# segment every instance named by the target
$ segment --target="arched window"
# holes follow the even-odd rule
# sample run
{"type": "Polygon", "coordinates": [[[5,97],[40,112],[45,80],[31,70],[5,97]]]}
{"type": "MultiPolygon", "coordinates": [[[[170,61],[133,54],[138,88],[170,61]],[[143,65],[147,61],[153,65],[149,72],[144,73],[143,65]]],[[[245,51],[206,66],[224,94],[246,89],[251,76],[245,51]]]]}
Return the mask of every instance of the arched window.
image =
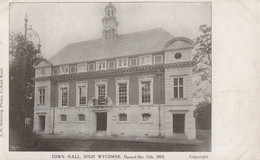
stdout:
{"type": "Polygon", "coordinates": [[[67,116],[65,115],[60,115],[60,120],[63,121],[67,121],[67,116]]]}
{"type": "Polygon", "coordinates": [[[145,114],[142,114],[142,121],[150,121],[151,117],[151,114],[147,113],[143,113],[145,114]]]}
{"type": "Polygon", "coordinates": [[[78,115],[79,121],[85,121],[85,115],[84,114],[80,114],[78,115]]]}
{"type": "Polygon", "coordinates": [[[119,121],[127,121],[127,115],[125,114],[119,114],[119,121]]]}

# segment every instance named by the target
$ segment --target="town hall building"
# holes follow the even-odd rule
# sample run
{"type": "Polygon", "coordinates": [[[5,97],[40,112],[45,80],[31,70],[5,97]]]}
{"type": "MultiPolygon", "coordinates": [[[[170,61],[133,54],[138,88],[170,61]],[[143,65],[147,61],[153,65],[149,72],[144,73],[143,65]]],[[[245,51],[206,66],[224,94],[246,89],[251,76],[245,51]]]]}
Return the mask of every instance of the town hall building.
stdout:
{"type": "Polygon", "coordinates": [[[104,18],[102,19],[103,29],[101,38],[82,42],[69,44],[62,49],[48,60],[43,60],[35,66],[35,94],[34,121],[33,132],[39,134],[47,134],[83,136],[89,137],[94,136],[125,137],[157,137],[191,139],[196,139],[195,119],[193,113],[193,95],[192,68],[194,63],[192,60],[192,51],[195,43],[190,39],[185,37],[175,37],[161,28],[126,34],[118,34],[117,29],[119,24],[116,17],[116,9],[114,5],[110,3],[105,8],[104,18]]]}

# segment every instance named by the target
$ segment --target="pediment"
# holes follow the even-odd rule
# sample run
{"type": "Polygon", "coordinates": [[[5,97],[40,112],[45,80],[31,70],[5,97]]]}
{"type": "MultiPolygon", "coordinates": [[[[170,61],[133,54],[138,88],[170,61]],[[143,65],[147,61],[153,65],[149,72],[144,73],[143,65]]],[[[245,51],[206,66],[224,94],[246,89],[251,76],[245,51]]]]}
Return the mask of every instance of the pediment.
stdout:
{"type": "Polygon", "coordinates": [[[49,67],[52,65],[48,60],[44,59],[42,59],[38,60],[36,63],[35,61],[34,67],[36,68],[49,67]]]}
{"type": "Polygon", "coordinates": [[[191,39],[183,37],[178,37],[174,38],[169,41],[167,41],[169,42],[165,45],[164,50],[175,50],[187,48],[193,48],[194,44],[194,43],[191,39]]]}

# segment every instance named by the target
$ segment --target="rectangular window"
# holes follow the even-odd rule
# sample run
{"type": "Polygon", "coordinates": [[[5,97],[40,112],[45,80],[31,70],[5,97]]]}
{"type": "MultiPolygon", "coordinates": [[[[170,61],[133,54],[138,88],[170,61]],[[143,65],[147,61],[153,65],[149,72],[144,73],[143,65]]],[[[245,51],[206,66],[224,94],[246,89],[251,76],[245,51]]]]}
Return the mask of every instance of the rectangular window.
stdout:
{"type": "Polygon", "coordinates": [[[106,98],[105,100],[106,94],[106,85],[98,85],[98,101],[99,105],[105,105],[106,103],[106,98]]]}
{"type": "Polygon", "coordinates": [[[45,88],[41,87],[40,89],[39,87],[39,104],[45,104],[45,88]]]}
{"type": "Polygon", "coordinates": [[[127,121],[127,115],[125,114],[119,114],[119,121],[127,121]]]}
{"type": "Polygon", "coordinates": [[[53,71],[53,75],[58,75],[58,68],[54,68],[53,71]]]}
{"type": "Polygon", "coordinates": [[[109,61],[108,64],[108,69],[112,69],[115,68],[115,61],[109,61]]]}
{"type": "Polygon", "coordinates": [[[121,59],[117,59],[117,68],[121,68],[128,67],[128,58],[119,58],[121,59]]]}
{"type": "Polygon", "coordinates": [[[67,121],[67,116],[65,115],[60,115],[60,120],[63,121],[67,121]]]}
{"type": "Polygon", "coordinates": [[[85,121],[85,115],[84,114],[80,114],[78,115],[79,121],[85,121]]]}
{"type": "Polygon", "coordinates": [[[100,61],[96,62],[96,70],[105,70],[106,68],[106,61],[100,61]]]}
{"type": "Polygon", "coordinates": [[[149,81],[145,82],[141,82],[141,87],[142,91],[141,95],[142,93],[142,103],[150,103],[151,101],[151,82],[149,81]]]}
{"type": "Polygon", "coordinates": [[[95,64],[93,63],[89,64],[88,65],[88,71],[95,71],[95,64]]]}
{"type": "Polygon", "coordinates": [[[143,55],[145,56],[140,56],[139,59],[139,63],[140,67],[142,65],[152,65],[152,55],[143,55]]]}
{"type": "Polygon", "coordinates": [[[158,64],[163,63],[163,55],[155,55],[154,58],[154,64],[158,64]]]}
{"type": "Polygon", "coordinates": [[[127,84],[125,83],[120,83],[122,84],[118,84],[119,86],[118,88],[119,90],[118,94],[119,92],[119,105],[126,105],[127,103],[127,95],[128,97],[127,92],[127,84]]]}
{"type": "Polygon", "coordinates": [[[78,73],[83,72],[87,72],[87,63],[82,63],[84,64],[78,64],[77,67],[78,73]]]}
{"type": "Polygon", "coordinates": [[[68,89],[66,86],[65,88],[61,88],[61,106],[68,106],[68,89]]]}
{"type": "Polygon", "coordinates": [[[69,66],[61,66],[60,69],[60,74],[69,74],[69,66]]]}
{"type": "Polygon", "coordinates": [[[130,66],[137,66],[137,58],[133,58],[131,59],[130,60],[130,66]]]}
{"type": "Polygon", "coordinates": [[[142,114],[142,121],[150,121],[151,117],[151,114],[145,113],[146,114],[142,114]]]}
{"type": "Polygon", "coordinates": [[[70,73],[76,73],[76,66],[70,66],[70,73]]]}
{"type": "Polygon", "coordinates": [[[173,97],[176,98],[183,98],[184,96],[184,91],[183,78],[174,78],[173,81],[173,97]]]}
{"type": "Polygon", "coordinates": [[[79,89],[79,105],[86,105],[86,98],[87,100],[86,93],[86,86],[80,86],[79,89]]]}

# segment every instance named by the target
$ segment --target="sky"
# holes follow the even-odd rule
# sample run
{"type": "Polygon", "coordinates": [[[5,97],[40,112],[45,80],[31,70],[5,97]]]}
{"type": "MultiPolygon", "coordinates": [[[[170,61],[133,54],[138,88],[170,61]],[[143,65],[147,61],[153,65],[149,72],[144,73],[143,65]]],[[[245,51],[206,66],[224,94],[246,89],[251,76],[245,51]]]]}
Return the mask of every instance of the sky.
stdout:
{"type": "MultiPolygon", "coordinates": [[[[102,23],[101,21],[104,15],[104,8],[109,3],[10,3],[10,32],[19,32],[24,33],[24,19],[27,12],[28,23],[39,35],[41,42],[41,52],[45,58],[49,58],[68,44],[83,41],[101,38],[102,34],[102,23]]],[[[199,35],[199,26],[203,24],[211,25],[211,3],[113,3],[117,10],[116,16],[119,23],[118,30],[118,35],[123,34],[142,31],[161,27],[176,37],[180,36],[193,39],[199,35]]]]}

